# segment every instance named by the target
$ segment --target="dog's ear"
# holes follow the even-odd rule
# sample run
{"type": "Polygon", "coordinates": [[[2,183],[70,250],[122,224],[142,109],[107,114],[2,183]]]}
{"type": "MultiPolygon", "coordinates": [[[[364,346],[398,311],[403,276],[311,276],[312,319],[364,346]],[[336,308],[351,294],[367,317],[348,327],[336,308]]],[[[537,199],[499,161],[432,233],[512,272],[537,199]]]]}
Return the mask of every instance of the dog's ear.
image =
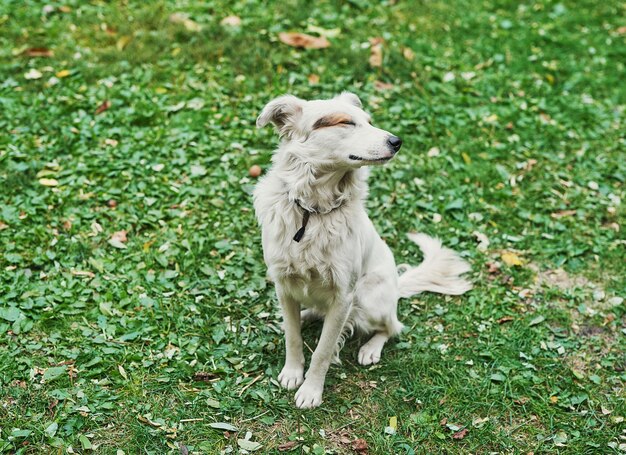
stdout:
{"type": "Polygon", "coordinates": [[[347,91],[343,91],[337,98],[338,98],[351,104],[361,109],[362,108],[362,104],[358,96],[353,93],[347,91]]]}
{"type": "Polygon", "coordinates": [[[297,121],[301,115],[305,101],[294,96],[290,95],[283,95],[269,102],[263,109],[256,121],[257,128],[264,127],[270,122],[275,125],[280,136],[290,136],[294,129],[297,121]]]}

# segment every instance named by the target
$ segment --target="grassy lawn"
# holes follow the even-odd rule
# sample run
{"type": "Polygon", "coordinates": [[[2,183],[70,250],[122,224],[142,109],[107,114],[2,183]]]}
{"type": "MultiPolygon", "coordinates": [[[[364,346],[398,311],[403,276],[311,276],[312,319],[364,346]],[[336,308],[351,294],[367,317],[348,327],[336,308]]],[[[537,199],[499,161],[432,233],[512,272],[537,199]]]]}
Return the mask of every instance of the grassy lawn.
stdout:
{"type": "MultiPolygon", "coordinates": [[[[626,171],[625,111],[626,9],[621,0],[537,1],[477,0],[296,2],[169,1],[68,1],[0,0],[0,453],[205,454],[233,453],[390,454],[453,453],[626,453],[626,308],[624,210],[626,171]],[[358,338],[346,343],[342,366],[330,367],[322,408],[306,412],[294,409],[293,394],[277,387],[284,347],[274,289],[266,280],[260,240],[250,196],[256,180],[247,173],[252,164],[267,169],[277,140],[272,130],[254,128],[257,113],[270,98],[287,92],[306,98],[330,97],[344,90],[357,92],[379,126],[403,137],[405,145],[393,163],[373,170],[368,209],[373,222],[400,262],[419,263],[421,253],[403,234],[413,230],[437,236],[472,262],[475,289],[460,298],[426,295],[399,302],[405,332],[386,347],[381,364],[368,369],[357,365],[358,338]],[[296,49],[279,41],[280,31],[327,35],[331,47],[314,50],[296,49]],[[382,66],[369,59],[382,48],[382,66]]],[[[305,329],[305,342],[314,348],[320,325],[305,329]]]]}

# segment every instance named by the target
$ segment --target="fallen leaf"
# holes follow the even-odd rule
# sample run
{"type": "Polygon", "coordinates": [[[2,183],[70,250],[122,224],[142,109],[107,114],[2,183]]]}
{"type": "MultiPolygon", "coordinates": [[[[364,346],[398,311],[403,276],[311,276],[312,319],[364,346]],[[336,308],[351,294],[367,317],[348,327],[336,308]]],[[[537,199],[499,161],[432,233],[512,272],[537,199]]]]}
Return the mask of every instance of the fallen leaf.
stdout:
{"type": "Polygon", "coordinates": [[[71,71],[66,69],[65,69],[57,72],[55,75],[57,78],[63,78],[68,77],[71,73],[71,71]]]}
{"type": "Polygon", "coordinates": [[[106,138],[104,141],[105,145],[111,146],[113,147],[117,146],[119,142],[118,141],[114,139],[106,138]]]}
{"type": "Polygon", "coordinates": [[[477,247],[478,251],[486,251],[488,248],[490,244],[488,237],[484,234],[478,231],[475,231],[471,234],[476,238],[479,243],[477,247]]]}
{"type": "Polygon", "coordinates": [[[95,112],[95,115],[98,115],[109,109],[111,106],[111,104],[109,100],[105,100],[99,105],[95,112]]]}
{"type": "Polygon", "coordinates": [[[501,257],[502,261],[509,266],[521,266],[524,264],[523,263],[520,257],[516,254],[512,252],[507,251],[503,251],[505,252],[502,252],[501,257]]]}
{"type": "Polygon", "coordinates": [[[389,420],[389,427],[394,428],[392,429],[397,430],[397,416],[391,416],[389,420]]]}
{"type": "Polygon", "coordinates": [[[534,319],[530,321],[529,326],[532,326],[537,325],[544,321],[545,321],[545,317],[540,315],[540,316],[535,317],[534,319]]]}
{"type": "Polygon", "coordinates": [[[227,26],[236,27],[241,25],[241,18],[235,15],[231,15],[223,18],[220,23],[223,26],[227,26]]]}
{"type": "Polygon", "coordinates": [[[126,233],[127,235],[126,231],[118,231],[113,234],[109,240],[108,243],[112,246],[119,249],[125,249],[128,247],[124,244],[127,240],[126,233]]]}
{"type": "Polygon", "coordinates": [[[128,376],[125,370],[122,365],[118,365],[118,370],[121,376],[126,380],[128,380],[128,376]]]}
{"type": "Polygon", "coordinates": [[[410,48],[407,47],[403,48],[402,53],[403,55],[406,60],[411,61],[414,59],[415,55],[414,51],[410,48]]]}
{"type": "Polygon", "coordinates": [[[24,74],[24,78],[28,80],[33,80],[38,79],[42,77],[42,73],[39,71],[35,69],[31,69],[26,73],[24,74]]]}
{"type": "Polygon", "coordinates": [[[367,441],[361,438],[359,438],[352,442],[352,447],[355,451],[363,454],[367,453],[368,447],[367,441]]]}
{"type": "Polygon", "coordinates": [[[524,397],[524,396],[517,399],[516,400],[515,398],[514,403],[518,405],[523,405],[527,403],[530,399],[529,397],[524,397]]]}
{"type": "Polygon", "coordinates": [[[281,451],[288,451],[294,448],[298,445],[298,441],[288,441],[288,442],[281,444],[278,446],[278,450],[281,451]]]}
{"type": "Polygon", "coordinates": [[[9,226],[3,222],[0,221],[0,230],[3,230],[8,228],[9,226]]]}
{"type": "Polygon", "coordinates": [[[381,67],[383,60],[382,45],[384,41],[382,37],[378,37],[369,39],[370,45],[370,51],[369,64],[373,67],[381,67]]]}
{"type": "Polygon", "coordinates": [[[558,401],[558,396],[551,396],[550,398],[550,402],[553,404],[556,404],[558,401]]]}
{"type": "Polygon", "coordinates": [[[119,38],[116,44],[116,47],[118,51],[123,51],[132,40],[132,36],[126,35],[119,38]]]}
{"type": "Polygon", "coordinates": [[[377,80],[374,83],[374,88],[379,91],[384,91],[392,89],[394,86],[394,85],[390,83],[387,83],[377,80]]]}
{"type": "Polygon", "coordinates": [[[39,178],[39,183],[44,186],[53,187],[57,186],[60,184],[59,183],[56,179],[46,178],[41,178],[40,180],[39,178]]]}
{"type": "Polygon", "coordinates": [[[453,434],[453,439],[460,439],[458,440],[465,438],[469,430],[466,428],[464,428],[460,430],[453,434]]]}
{"type": "Polygon", "coordinates": [[[188,31],[197,32],[201,30],[201,26],[196,22],[194,20],[190,19],[189,15],[185,13],[178,12],[170,15],[169,20],[171,23],[178,24],[182,24],[188,31]]]}
{"type": "Polygon", "coordinates": [[[622,26],[617,29],[617,33],[620,35],[622,35],[626,34],[626,26],[622,26]]]}
{"type": "Polygon", "coordinates": [[[512,321],[515,319],[511,316],[506,316],[497,320],[498,323],[501,324],[512,321]]]}
{"type": "Polygon", "coordinates": [[[214,423],[209,423],[209,427],[219,430],[237,432],[238,430],[239,429],[231,424],[223,422],[216,422],[214,423]]]}
{"type": "Polygon", "coordinates": [[[27,48],[23,53],[23,55],[25,55],[29,57],[51,57],[55,54],[54,53],[51,49],[45,48],[27,48]]]}
{"type": "Polygon", "coordinates": [[[555,219],[560,219],[560,218],[572,216],[576,214],[576,210],[562,210],[552,213],[551,212],[551,217],[555,219]]]}
{"type": "Polygon", "coordinates": [[[238,439],[237,442],[238,446],[242,449],[249,451],[255,451],[263,447],[260,443],[244,439],[238,439]]]}
{"type": "Polygon", "coordinates": [[[320,76],[316,74],[313,73],[308,76],[308,80],[311,85],[315,85],[318,84],[320,80],[320,76]]]}
{"type": "Polygon", "coordinates": [[[91,278],[92,278],[96,277],[94,273],[90,271],[72,270],[71,273],[72,275],[77,276],[83,276],[91,278]]]}
{"type": "Polygon", "coordinates": [[[489,421],[489,417],[484,417],[486,418],[477,418],[472,421],[472,426],[474,426],[476,428],[481,428],[483,425],[489,421]]]}
{"type": "Polygon", "coordinates": [[[114,239],[122,243],[127,242],[127,231],[123,230],[119,231],[118,231],[112,234],[111,239],[114,239]]]}
{"type": "Polygon", "coordinates": [[[330,42],[324,37],[317,37],[303,33],[287,32],[281,32],[279,35],[279,40],[285,44],[298,48],[313,49],[320,49],[330,47],[330,42]]]}

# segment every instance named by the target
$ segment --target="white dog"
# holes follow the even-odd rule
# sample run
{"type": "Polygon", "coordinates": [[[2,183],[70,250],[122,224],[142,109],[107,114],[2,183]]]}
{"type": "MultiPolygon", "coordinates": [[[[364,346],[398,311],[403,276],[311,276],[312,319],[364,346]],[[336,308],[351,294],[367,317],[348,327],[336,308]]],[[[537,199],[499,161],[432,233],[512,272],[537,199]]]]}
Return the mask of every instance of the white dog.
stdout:
{"type": "Polygon", "coordinates": [[[297,408],[311,408],[321,405],[326,372],[347,337],[355,331],[373,335],[360,349],[358,359],[361,365],[375,364],[380,360],[382,348],[387,340],[401,331],[403,326],[396,316],[398,299],[426,291],[448,294],[462,294],[471,288],[471,284],[460,276],[470,268],[455,252],[443,247],[439,241],[422,234],[409,234],[409,238],[420,246],[425,259],[418,267],[410,268],[399,277],[392,252],[377,233],[364,208],[364,200],[368,194],[366,166],[388,162],[401,147],[401,139],[381,129],[374,127],[356,95],[345,92],[330,100],[306,101],[290,95],[280,96],[266,105],[257,120],[258,128],[273,122],[282,140],[273,157],[273,166],[254,191],[254,206],[261,227],[264,257],[283,312],[287,359],[279,377],[280,384],[287,389],[299,388],[295,396],[297,408]],[[323,329],[308,370],[304,376],[303,342],[301,336],[301,317],[324,317],[323,329]]]}

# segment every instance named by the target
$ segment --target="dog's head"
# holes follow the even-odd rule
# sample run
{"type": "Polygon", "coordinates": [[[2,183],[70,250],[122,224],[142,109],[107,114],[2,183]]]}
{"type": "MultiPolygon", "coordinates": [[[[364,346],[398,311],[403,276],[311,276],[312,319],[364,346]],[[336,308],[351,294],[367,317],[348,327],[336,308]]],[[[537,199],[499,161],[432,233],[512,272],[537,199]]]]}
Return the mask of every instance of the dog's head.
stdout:
{"type": "Polygon", "coordinates": [[[347,91],[329,100],[320,100],[306,101],[290,95],[284,95],[273,100],[266,105],[257,119],[257,126],[262,127],[270,123],[274,124],[283,141],[290,142],[298,145],[297,152],[305,154],[311,159],[338,168],[356,168],[364,165],[381,164],[390,160],[400,149],[402,142],[400,138],[372,125],[370,116],[363,110],[361,102],[357,96],[347,91]]]}

